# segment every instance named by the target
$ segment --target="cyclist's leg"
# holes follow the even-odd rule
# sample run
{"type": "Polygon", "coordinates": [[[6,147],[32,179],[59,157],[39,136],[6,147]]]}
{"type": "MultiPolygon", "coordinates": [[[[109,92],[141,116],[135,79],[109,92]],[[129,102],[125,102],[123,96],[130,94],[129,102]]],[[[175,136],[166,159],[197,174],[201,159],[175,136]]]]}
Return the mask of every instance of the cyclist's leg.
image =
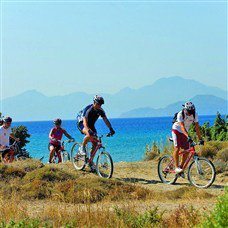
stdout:
{"type": "Polygon", "coordinates": [[[180,147],[179,143],[178,134],[175,133],[177,132],[172,131],[172,137],[174,145],[173,157],[174,159],[174,164],[176,168],[179,166],[179,155],[180,147]]]}
{"type": "Polygon", "coordinates": [[[181,169],[184,165],[188,157],[189,153],[188,148],[189,150],[189,145],[187,137],[183,134],[181,134],[181,147],[184,151],[182,159],[180,166],[181,169]]]}
{"type": "Polygon", "coordinates": [[[49,163],[52,163],[52,160],[54,155],[55,149],[54,145],[53,145],[49,143],[49,152],[50,150],[49,159],[49,163]]]}
{"type": "Polygon", "coordinates": [[[62,163],[61,149],[61,145],[57,146],[56,146],[55,150],[56,148],[56,152],[58,157],[58,163],[62,163]]]}
{"type": "Polygon", "coordinates": [[[12,163],[14,159],[14,150],[12,149],[10,149],[9,154],[9,162],[12,163]]]}

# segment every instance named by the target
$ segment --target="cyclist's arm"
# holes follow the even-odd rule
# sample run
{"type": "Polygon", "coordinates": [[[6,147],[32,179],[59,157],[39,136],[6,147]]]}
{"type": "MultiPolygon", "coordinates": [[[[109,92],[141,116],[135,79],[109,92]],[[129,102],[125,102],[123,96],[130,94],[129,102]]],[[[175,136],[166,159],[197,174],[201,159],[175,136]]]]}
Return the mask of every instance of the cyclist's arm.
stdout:
{"type": "Polygon", "coordinates": [[[52,128],[49,134],[49,139],[53,140],[55,139],[51,136],[53,131],[53,128],[52,128]]]}
{"type": "Polygon", "coordinates": [[[68,134],[66,130],[63,130],[64,135],[69,139],[72,139],[72,137],[68,134]]]}
{"type": "Polygon", "coordinates": [[[188,137],[188,133],[185,128],[184,123],[185,122],[179,122],[182,132],[186,137],[188,137]]]}
{"type": "Polygon", "coordinates": [[[198,122],[195,122],[195,126],[196,132],[197,135],[199,140],[202,139],[201,132],[200,131],[200,127],[198,122]]]}
{"type": "Polygon", "coordinates": [[[103,118],[103,120],[108,128],[111,130],[112,128],[111,124],[107,118],[106,116],[101,117],[103,118]]]}
{"type": "Polygon", "coordinates": [[[16,141],[19,141],[19,138],[16,138],[12,132],[10,135],[10,137],[16,141]]]}

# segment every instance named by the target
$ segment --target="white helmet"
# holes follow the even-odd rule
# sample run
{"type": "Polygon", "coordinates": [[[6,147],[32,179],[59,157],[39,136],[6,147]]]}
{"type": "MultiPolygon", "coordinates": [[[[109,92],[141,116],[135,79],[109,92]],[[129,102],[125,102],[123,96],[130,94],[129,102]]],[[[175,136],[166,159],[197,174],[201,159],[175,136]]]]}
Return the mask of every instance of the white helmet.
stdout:
{"type": "Polygon", "coordinates": [[[187,102],[182,106],[184,106],[184,110],[185,109],[190,112],[191,112],[195,111],[195,107],[193,103],[189,101],[187,102]]]}

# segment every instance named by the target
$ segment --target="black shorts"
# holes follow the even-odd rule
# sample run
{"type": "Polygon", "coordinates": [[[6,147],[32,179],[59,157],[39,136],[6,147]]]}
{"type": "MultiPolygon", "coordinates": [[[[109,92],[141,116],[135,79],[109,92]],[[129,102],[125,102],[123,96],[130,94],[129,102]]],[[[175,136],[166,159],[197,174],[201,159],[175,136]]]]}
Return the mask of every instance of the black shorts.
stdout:
{"type": "MultiPolygon", "coordinates": [[[[84,134],[82,131],[84,128],[83,122],[79,122],[77,126],[78,126],[79,131],[83,134],[84,134]]],[[[97,133],[95,126],[89,126],[90,129],[95,133],[97,133]]]]}
{"type": "Polygon", "coordinates": [[[55,145],[51,143],[48,144],[48,149],[50,152],[50,146],[54,146],[56,152],[57,151],[58,152],[61,148],[61,147],[60,143],[59,145],[55,145]]]}

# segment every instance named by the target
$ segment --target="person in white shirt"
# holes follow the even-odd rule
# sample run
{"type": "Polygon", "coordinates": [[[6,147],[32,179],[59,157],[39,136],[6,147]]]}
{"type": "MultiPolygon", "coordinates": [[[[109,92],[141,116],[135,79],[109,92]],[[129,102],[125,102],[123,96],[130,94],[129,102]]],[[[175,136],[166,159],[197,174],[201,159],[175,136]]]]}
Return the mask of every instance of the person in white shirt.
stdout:
{"type": "Polygon", "coordinates": [[[184,109],[177,114],[177,119],[174,123],[172,127],[172,137],[174,145],[174,149],[173,156],[176,169],[175,168],[176,173],[180,173],[184,171],[183,170],[182,168],[188,156],[187,150],[189,149],[190,145],[193,141],[192,140],[190,136],[189,138],[188,131],[191,125],[194,121],[195,125],[196,133],[198,137],[199,141],[199,144],[203,145],[205,143],[204,142],[201,136],[200,129],[198,121],[198,114],[196,113],[194,104],[191,102],[186,102],[184,106],[184,109]],[[181,163],[179,166],[179,152],[181,148],[187,152],[183,154],[183,158],[181,163]]]}
{"type": "Polygon", "coordinates": [[[12,118],[10,117],[4,117],[3,120],[3,124],[4,125],[0,126],[0,151],[2,154],[3,161],[6,163],[10,163],[13,161],[14,157],[14,152],[10,147],[9,142],[10,144],[10,137],[17,141],[19,141],[19,138],[16,138],[12,133],[11,128],[12,118]]]}

